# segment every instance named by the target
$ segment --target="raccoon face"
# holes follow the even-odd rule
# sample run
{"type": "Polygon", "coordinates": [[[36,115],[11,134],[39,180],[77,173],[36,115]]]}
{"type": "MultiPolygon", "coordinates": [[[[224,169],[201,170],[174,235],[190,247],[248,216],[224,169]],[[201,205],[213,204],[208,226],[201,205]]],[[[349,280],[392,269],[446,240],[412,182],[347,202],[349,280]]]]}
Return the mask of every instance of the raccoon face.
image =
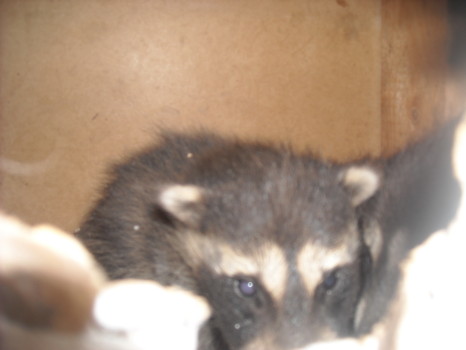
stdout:
{"type": "Polygon", "coordinates": [[[198,293],[207,299],[213,310],[213,316],[207,326],[215,338],[212,342],[221,344],[220,349],[295,349],[314,342],[352,335],[358,302],[361,295],[370,254],[364,238],[358,230],[355,208],[372,196],[378,188],[378,175],[366,167],[353,167],[330,174],[328,182],[304,186],[306,173],[286,177],[288,181],[275,186],[276,180],[260,180],[261,185],[248,186],[247,179],[242,179],[243,188],[237,192],[236,188],[192,185],[175,185],[164,187],[159,196],[159,208],[169,224],[173,226],[172,245],[192,269],[198,293]]]}
{"type": "Polygon", "coordinates": [[[259,248],[257,257],[241,256],[238,251],[234,256],[242,260],[236,271],[231,270],[238,260],[227,262],[225,258],[222,264],[227,264],[225,271],[214,271],[205,264],[201,269],[198,281],[201,293],[208,299],[215,313],[210,325],[218,329],[230,349],[293,349],[304,346],[309,343],[351,335],[356,304],[360,293],[361,271],[361,264],[356,251],[352,257],[344,251],[336,252],[308,243],[294,257],[286,258],[285,253],[276,246],[264,246],[259,248]],[[318,259],[325,253],[342,255],[320,263],[318,259]]]}

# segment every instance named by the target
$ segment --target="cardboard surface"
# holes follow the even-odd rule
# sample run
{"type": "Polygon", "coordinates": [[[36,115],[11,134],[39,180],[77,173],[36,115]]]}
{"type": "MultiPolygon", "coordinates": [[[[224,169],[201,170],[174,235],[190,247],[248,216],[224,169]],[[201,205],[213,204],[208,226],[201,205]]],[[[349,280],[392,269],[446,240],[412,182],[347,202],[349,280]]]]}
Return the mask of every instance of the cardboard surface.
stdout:
{"type": "MultiPolygon", "coordinates": [[[[392,40],[382,29],[386,15],[384,1],[316,0],[225,1],[203,0],[107,1],[1,0],[0,5],[0,61],[1,175],[0,196],[2,208],[30,223],[49,222],[67,230],[74,230],[96,196],[108,164],[156,140],[155,131],[159,125],[188,131],[201,126],[221,133],[291,143],[298,148],[309,148],[328,157],[342,160],[381,153],[381,129],[390,124],[391,113],[381,113],[382,99],[392,95],[382,94],[381,72],[390,68],[391,62],[382,57],[382,35],[392,40]]],[[[412,103],[422,105],[433,99],[431,94],[412,103]]],[[[433,94],[443,96],[442,81],[433,94]]],[[[418,48],[436,55],[428,44],[418,48]]],[[[442,58],[430,68],[440,69],[442,58]]],[[[407,36],[414,28],[400,29],[407,36]]],[[[429,7],[419,5],[422,11],[433,11],[429,7]]],[[[412,89],[408,82],[405,93],[412,89]]],[[[406,54],[402,49],[396,55],[406,54]]]]}

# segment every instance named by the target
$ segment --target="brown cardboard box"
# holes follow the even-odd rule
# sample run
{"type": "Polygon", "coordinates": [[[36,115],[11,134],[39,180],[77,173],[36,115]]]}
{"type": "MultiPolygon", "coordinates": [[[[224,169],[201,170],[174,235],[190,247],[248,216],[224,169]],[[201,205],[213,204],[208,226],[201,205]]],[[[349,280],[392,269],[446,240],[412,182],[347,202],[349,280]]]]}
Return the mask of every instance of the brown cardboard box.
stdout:
{"type": "Polygon", "coordinates": [[[202,127],[222,133],[291,143],[299,148],[309,148],[327,157],[342,160],[384,153],[401,147],[412,137],[417,137],[445,115],[446,38],[445,1],[330,0],[256,1],[236,0],[108,1],[0,0],[0,133],[1,208],[29,223],[48,222],[67,230],[75,229],[95,197],[107,165],[155,140],[158,126],[187,130],[202,127]]]}

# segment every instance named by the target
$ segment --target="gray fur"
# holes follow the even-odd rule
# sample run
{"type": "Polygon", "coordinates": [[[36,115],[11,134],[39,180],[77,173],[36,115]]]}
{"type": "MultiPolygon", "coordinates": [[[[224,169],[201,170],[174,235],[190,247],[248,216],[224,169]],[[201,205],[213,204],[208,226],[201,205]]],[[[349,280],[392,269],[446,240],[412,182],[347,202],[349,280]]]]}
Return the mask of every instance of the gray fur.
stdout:
{"type": "Polygon", "coordinates": [[[411,250],[423,242],[433,233],[448,226],[456,213],[461,195],[461,188],[453,173],[452,154],[454,135],[460,119],[453,119],[425,138],[391,157],[371,162],[381,170],[384,181],[377,195],[364,203],[357,210],[364,233],[369,236],[375,225],[382,233],[381,250],[373,264],[362,299],[365,311],[361,312],[361,318],[356,326],[356,334],[366,334],[384,315],[390,301],[395,294],[399,279],[399,265],[411,250]]]}
{"type": "Polygon", "coordinates": [[[431,162],[422,157],[413,169],[410,164],[427,145],[417,146],[410,152],[387,159],[340,165],[320,160],[310,154],[299,155],[286,148],[220,138],[209,134],[184,135],[165,133],[158,145],[131,158],[114,168],[111,178],[100,199],[81,228],[79,236],[112,278],[139,278],[152,279],[166,285],[178,285],[206,298],[213,309],[213,316],[200,333],[200,350],[293,349],[312,342],[367,332],[383,313],[396,285],[399,260],[414,246],[423,240],[431,228],[413,223],[407,210],[398,210],[401,204],[412,203],[414,210],[436,210],[436,206],[424,209],[424,201],[411,200],[431,185],[431,180],[418,187],[414,186],[420,174],[431,162]],[[225,254],[249,257],[261,257],[263,247],[279,247],[286,263],[283,295],[267,289],[259,274],[230,276],[221,272],[225,254]],[[307,243],[314,247],[316,256],[308,270],[323,271],[322,275],[308,277],[320,279],[311,294],[307,289],[298,261],[302,249],[307,243]],[[350,260],[327,271],[320,253],[342,255],[341,244],[346,245],[350,260]],[[245,279],[254,281],[258,287],[258,292],[249,298],[238,291],[238,283],[245,279]],[[401,247],[390,248],[393,237],[400,233],[414,232],[401,247]]]}

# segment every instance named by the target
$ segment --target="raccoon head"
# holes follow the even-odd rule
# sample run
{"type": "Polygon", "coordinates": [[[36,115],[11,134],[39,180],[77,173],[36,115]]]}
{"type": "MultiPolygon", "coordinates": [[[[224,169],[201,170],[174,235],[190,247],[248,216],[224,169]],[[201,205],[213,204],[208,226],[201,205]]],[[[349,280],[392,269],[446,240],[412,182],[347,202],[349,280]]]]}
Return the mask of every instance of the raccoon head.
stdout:
{"type": "Polygon", "coordinates": [[[377,241],[375,237],[365,237],[358,229],[357,207],[372,197],[379,187],[379,175],[369,167],[353,166],[345,169],[326,169],[328,179],[306,178],[306,171],[276,177],[272,174],[258,182],[250,183],[244,178],[240,187],[222,184],[222,186],[170,185],[162,189],[158,198],[158,205],[166,224],[172,226],[172,244],[192,270],[199,294],[207,299],[213,310],[213,316],[207,326],[219,348],[232,350],[237,349],[295,349],[314,342],[352,335],[357,307],[361,295],[368,263],[377,241]]]}

